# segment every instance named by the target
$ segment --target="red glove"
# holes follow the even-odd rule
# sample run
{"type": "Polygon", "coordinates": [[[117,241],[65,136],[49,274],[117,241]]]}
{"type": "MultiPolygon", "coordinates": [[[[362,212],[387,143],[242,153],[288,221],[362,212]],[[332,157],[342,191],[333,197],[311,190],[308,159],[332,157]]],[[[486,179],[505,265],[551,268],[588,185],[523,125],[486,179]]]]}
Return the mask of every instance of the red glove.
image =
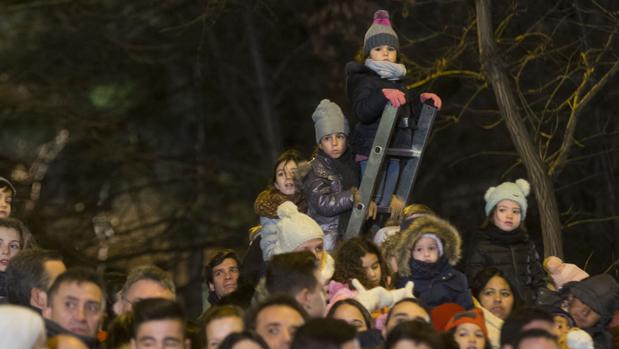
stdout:
{"type": "Polygon", "coordinates": [[[384,95],[389,101],[392,105],[393,107],[397,108],[406,103],[406,101],[405,94],[401,91],[397,89],[390,89],[384,88],[386,89],[382,89],[382,91],[384,95]]]}
{"type": "Polygon", "coordinates": [[[423,104],[426,100],[430,99],[432,100],[435,107],[439,110],[441,109],[442,103],[442,102],[439,96],[433,93],[429,93],[425,92],[427,93],[421,93],[420,95],[420,99],[423,104]]]}

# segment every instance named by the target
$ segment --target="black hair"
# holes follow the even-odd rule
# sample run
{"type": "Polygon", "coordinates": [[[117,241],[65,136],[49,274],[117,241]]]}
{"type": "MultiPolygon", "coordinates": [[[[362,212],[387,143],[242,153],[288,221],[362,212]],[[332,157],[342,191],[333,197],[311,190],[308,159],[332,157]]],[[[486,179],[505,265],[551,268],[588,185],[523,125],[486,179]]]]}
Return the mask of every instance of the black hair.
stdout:
{"type": "Polygon", "coordinates": [[[244,340],[248,340],[252,341],[258,345],[261,349],[269,349],[268,345],[262,337],[253,332],[247,331],[242,332],[231,333],[220,343],[218,349],[231,349],[238,343],[244,340]]]}
{"type": "Polygon", "coordinates": [[[537,320],[546,321],[554,325],[554,320],[551,314],[543,309],[538,307],[528,307],[521,307],[510,314],[505,320],[500,332],[500,341],[501,347],[507,344],[515,347],[515,343],[518,336],[524,327],[531,322],[537,320]]]}
{"type": "MultiPolygon", "coordinates": [[[[133,338],[137,338],[138,329],[142,324],[150,321],[163,320],[179,320],[183,325],[183,333],[186,329],[185,313],[182,307],[178,302],[167,299],[159,298],[149,298],[138,301],[133,307],[133,330],[132,332],[133,338]]],[[[182,334],[186,337],[186,333],[182,334]]]]}
{"type": "Polygon", "coordinates": [[[15,200],[16,190],[14,186],[9,180],[4,177],[0,177],[0,190],[3,189],[8,189],[10,192],[11,196],[11,200],[14,201],[15,200]]]}
{"type": "Polygon", "coordinates": [[[547,331],[540,329],[528,329],[530,330],[523,331],[519,333],[514,340],[513,349],[517,349],[524,340],[528,339],[537,338],[541,338],[549,340],[555,343],[557,349],[560,348],[557,337],[553,334],[552,334],[547,331]]]}
{"type": "Polygon", "coordinates": [[[63,283],[91,283],[97,286],[101,290],[102,296],[102,305],[101,303],[102,310],[105,310],[106,304],[106,290],[102,278],[95,270],[82,267],[76,267],[65,270],[65,272],[59,275],[49,288],[48,295],[48,304],[52,304],[52,300],[63,283]]]}
{"type": "Polygon", "coordinates": [[[315,276],[315,272],[318,268],[318,263],[314,255],[308,251],[301,251],[299,252],[292,252],[280,254],[273,256],[267,268],[266,275],[266,288],[270,294],[282,293],[284,294],[293,295],[304,289],[312,291],[317,287],[318,281],[315,276]]]}
{"type": "Polygon", "coordinates": [[[509,287],[513,296],[514,300],[512,311],[518,308],[522,303],[522,299],[514,285],[511,281],[506,275],[503,271],[495,267],[487,267],[482,269],[475,275],[471,281],[470,286],[473,296],[480,300],[480,295],[483,291],[490,280],[491,279],[496,276],[501,278],[505,280],[509,287]]]}
{"type": "Polygon", "coordinates": [[[12,258],[6,270],[6,282],[7,296],[10,303],[23,306],[30,307],[31,294],[32,288],[38,288],[47,293],[50,282],[50,277],[45,270],[45,262],[50,261],[63,261],[62,257],[58,252],[50,250],[30,249],[21,252],[12,258]]]}
{"type": "Polygon", "coordinates": [[[316,318],[308,321],[296,330],[290,349],[340,349],[343,344],[356,339],[356,329],[351,325],[342,320],[330,318],[316,318]]]}
{"type": "Polygon", "coordinates": [[[361,258],[368,254],[372,254],[376,255],[378,263],[381,269],[381,277],[379,281],[379,286],[385,287],[388,269],[382,254],[377,246],[372,242],[360,237],[355,237],[342,243],[337,250],[335,261],[335,270],[332,279],[342,283],[348,283],[351,279],[356,278],[367,288],[371,288],[362,264],[361,258]]]}
{"type": "Polygon", "coordinates": [[[205,280],[209,283],[213,283],[213,269],[222,263],[227,259],[231,258],[236,261],[237,265],[239,268],[241,264],[236,253],[232,250],[228,249],[224,249],[226,250],[221,250],[215,253],[214,257],[211,257],[205,266],[205,280]]]}
{"type": "Polygon", "coordinates": [[[130,343],[132,337],[133,329],[133,312],[126,312],[114,318],[107,328],[107,336],[104,345],[105,348],[114,349],[130,343]]]}
{"type": "Polygon", "coordinates": [[[301,317],[306,321],[309,317],[307,313],[303,307],[292,297],[287,295],[279,294],[270,297],[266,299],[253,308],[246,314],[245,321],[245,325],[246,329],[251,330],[255,330],[256,320],[261,311],[269,307],[274,306],[283,306],[288,307],[294,310],[301,315],[301,317]]]}
{"type": "Polygon", "coordinates": [[[441,338],[431,325],[423,321],[417,320],[403,322],[394,327],[387,335],[384,348],[389,349],[394,348],[400,340],[409,340],[428,345],[432,349],[439,349],[443,347],[441,338]]]}
{"type": "Polygon", "coordinates": [[[429,317],[431,317],[430,312],[428,308],[420,299],[416,298],[412,298],[408,297],[409,298],[404,298],[393,304],[389,310],[385,321],[385,326],[389,321],[396,306],[402,303],[407,302],[413,303],[425,310],[429,317]]]}
{"type": "Polygon", "coordinates": [[[355,307],[362,315],[367,329],[372,329],[372,320],[371,315],[368,311],[360,302],[353,298],[347,298],[338,301],[332,305],[327,314],[325,318],[332,318],[337,310],[341,305],[349,305],[355,307]]]}
{"type": "Polygon", "coordinates": [[[279,155],[275,162],[274,166],[273,166],[271,182],[269,184],[271,187],[276,182],[277,174],[277,168],[283,161],[285,165],[286,164],[291,161],[294,161],[298,165],[304,159],[298,150],[292,149],[288,149],[279,155]]]}

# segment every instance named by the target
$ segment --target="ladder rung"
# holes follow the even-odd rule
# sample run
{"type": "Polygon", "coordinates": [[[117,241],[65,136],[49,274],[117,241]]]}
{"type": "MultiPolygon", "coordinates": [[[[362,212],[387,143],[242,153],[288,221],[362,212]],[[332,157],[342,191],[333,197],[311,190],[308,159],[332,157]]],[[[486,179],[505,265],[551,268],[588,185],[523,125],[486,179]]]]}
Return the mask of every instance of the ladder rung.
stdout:
{"type": "Polygon", "coordinates": [[[416,157],[420,157],[422,152],[418,149],[412,148],[414,149],[406,148],[389,148],[386,150],[386,154],[391,156],[402,157],[407,157],[411,158],[416,157]]]}

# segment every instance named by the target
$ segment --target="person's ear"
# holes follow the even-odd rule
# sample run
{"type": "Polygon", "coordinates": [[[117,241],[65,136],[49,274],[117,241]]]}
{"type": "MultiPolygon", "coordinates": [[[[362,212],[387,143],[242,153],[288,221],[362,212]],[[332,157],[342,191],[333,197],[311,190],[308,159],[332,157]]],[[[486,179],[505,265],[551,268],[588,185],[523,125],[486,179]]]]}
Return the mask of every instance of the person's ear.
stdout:
{"type": "Polygon", "coordinates": [[[137,349],[137,345],[135,340],[133,337],[131,340],[131,348],[133,349],[137,349]]]}
{"type": "Polygon", "coordinates": [[[308,307],[310,303],[309,301],[310,299],[310,293],[309,289],[305,288],[304,288],[296,294],[295,298],[300,305],[302,306],[307,310],[309,310],[308,307]]]}
{"type": "Polygon", "coordinates": [[[30,305],[38,309],[42,310],[47,307],[47,293],[41,289],[36,287],[31,289],[30,301],[30,305]]]}
{"type": "Polygon", "coordinates": [[[215,287],[213,283],[208,282],[207,284],[208,286],[209,291],[213,292],[215,291],[215,287]]]}
{"type": "Polygon", "coordinates": [[[113,303],[112,308],[112,309],[115,315],[120,315],[124,312],[123,301],[122,299],[118,299],[113,303]]]}
{"type": "Polygon", "coordinates": [[[191,349],[191,340],[189,339],[185,339],[185,349],[191,349]]]}
{"type": "Polygon", "coordinates": [[[51,319],[51,308],[49,305],[42,309],[42,313],[43,317],[47,319],[51,319]]]}

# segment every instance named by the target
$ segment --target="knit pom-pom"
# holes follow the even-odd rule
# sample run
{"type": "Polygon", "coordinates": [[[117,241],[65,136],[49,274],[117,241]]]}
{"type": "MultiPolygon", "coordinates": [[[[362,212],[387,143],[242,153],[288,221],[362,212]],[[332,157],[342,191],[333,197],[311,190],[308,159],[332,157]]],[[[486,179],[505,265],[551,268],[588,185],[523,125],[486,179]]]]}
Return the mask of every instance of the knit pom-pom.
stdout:
{"type": "Polygon", "coordinates": [[[526,198],[529,195],[530,191],[530,186],[529,182],[524,179],[517,179],[515,182],[516,185],[520,188],[526,198]]]}
{"type": "Polygon", "coordinates": [[[277,209],[277,213],[280,218],[290,217],[296,214],[298,214],[298,209],[296,205],[290,201],[285,201],[285,202],[279,205],[277,209]]]}
{"type": "Polygon", "coordinates": [[[488,188],[484,196],[485,201],[487,201],[489,200],[491,195],[494,191],[497,188],[495,187],[492,187],[488,188]]]}
{"type": "Polygon", "coordinates": [[[374,17],[373,23],[378,24],[384,25],[391,26],[390,18],[389,13],[385,10],[379,10],[375,12],[374,17]]]}

